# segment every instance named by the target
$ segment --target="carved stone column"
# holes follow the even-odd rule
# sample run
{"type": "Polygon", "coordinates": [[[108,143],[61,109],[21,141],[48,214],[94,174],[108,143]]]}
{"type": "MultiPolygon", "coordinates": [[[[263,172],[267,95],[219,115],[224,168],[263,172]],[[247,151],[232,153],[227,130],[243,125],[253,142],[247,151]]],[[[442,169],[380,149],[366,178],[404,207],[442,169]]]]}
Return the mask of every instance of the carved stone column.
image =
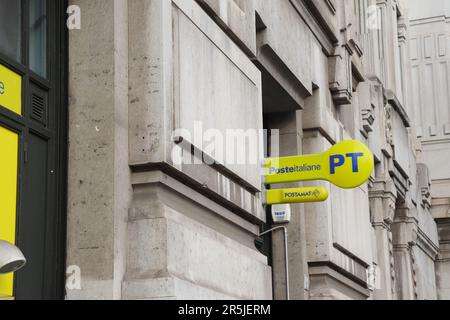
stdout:
{"type": "Polygon", "coordinates": [[[398,299],[403,300],[414,300],[418,298],[417,290],[416,267],[416,263],[413,249],[417,242],[418,225],[417,214],[417,210],[412,204],[410,200],[405,200],[405,202],[399,206],[397,206],[394,222],[392,227],[393,235],[394,256],[397,291],[398,299]]]}
{"type": "MultiPolygon", "coordinates": [[[[438,226],[438,230],[440,246],[440,251],[438,259],[436,262],[436,276],[438,292],[438,300],[450,300],[450,277],[448,276],[450,273],[450,218],[440,218],[436,220],[438,226]]],[[[450,214],[450,207],[449,209],[449,216],[450,214]]]]}
{"type": "Polygon", "coordinates": [[[396,191],[393,181],[389,179],[386,181],[380,180],[374,182],[369,194],[370,201],[371,221],[375,231],[377,246],[378,267],[380,272],[377,273],[376,286],[374,293],[374,300],[390,300],[395,299],[395,280],[394,263],[393,248],[391,226],[393,222],[395,213],[396,191]]]}
{"type": "Polygon", "coordinates": [[[399,73],[397,80],[399,82],[397,85],[397,91],[398,97],[402,104],[408,107],[410,104],[408,100],[409,95],[409,82],[400,79],[410,79],[410,68],[408,68],[409,59],[408,36],[408,30],[407,21],[404,16],[401,16],[398,21],[398,33],[399,55],[398,68],[397,72],[399,73]]]}

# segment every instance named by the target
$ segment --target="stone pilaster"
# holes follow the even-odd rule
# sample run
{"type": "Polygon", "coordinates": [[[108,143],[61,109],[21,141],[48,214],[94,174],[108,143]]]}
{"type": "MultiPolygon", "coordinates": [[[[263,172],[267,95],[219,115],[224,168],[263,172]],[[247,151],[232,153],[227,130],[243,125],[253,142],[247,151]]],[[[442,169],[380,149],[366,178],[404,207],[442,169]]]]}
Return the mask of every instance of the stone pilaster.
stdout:
{"type": "Polygon", "coordinates": [[[441,218],[437,220],[439,236],[440,252],[438,260],[436,262],[436,275],[438,294],[438,299],[443,300],[450,300],[450,218],[441,218]]]}
{"type": "MultiPolygon", "coordinates": [[[[290,277],[290,295],[292,300],[301,300],[308,299],[308,271],[306,247],[306,227],[304,206],[301,204],[291,204],[292,215],[292,219],[290,223],[286,225],[288,232],[289,272],[290,277]]],[[[271,145],[274,150],[279,149],[280,156],[290,156],[302,153],[302,111],[294,111],[290,112],[280,113],[272,116],[269,125],[272,128],[280,128],[279,146],[271,145]]],[[[285,291],[286,286],[285,275],[285,264],[284,241],[282,232],[278,232],[273,235],[272,247],[273,261],[274,298],[278,300],[285,299],[286,296],[285,291]]],[[[291,184],[273,186],[273,188],[296,187],[291,184]]],[[[299,188],[302,184],[296,184],[299,188]]]]}
{"type": "Polygon", "coordinates": [[[374,291],[374,299],[379,300],[390,300],[395,299],[395,280],[394,261],[392,237],[391,226],[393,222],[395,213],[396,191],[394,184],[392,180],[380,181],[375,181],[369,193],[371,217],[371,221],[375,231],[377,246],[377,259],[379,270],[379,279],[376,279],[376,287],[374,291]]]}
{"type": "Polygon", "coordinates": [[[417,245],[418,233],[418,221],[416,215],[417,212],[410,201],[406,200],[403,204],[397,205],[396,214],[393,225],[393,235],[394,257],[396,278],[397,296],[399,300],[414,300],[418,298],[416,272],[417,268],[413,248],[417,245]]]}
{"type": "Polygon", "coordinates": [[[82,13],[82,29],[69,32],[69,155],[67,245],[67,266],[79,266],[81,273],[81,290],[67,290],[67,299],[121,299],[121,279],[125,271],[126,221],[131,194],[130,171],[128,164],[128,88],[128,2],[119,0],[101,0],[95,1],[81,0],[68,3],[79,5],[82,13]]]}

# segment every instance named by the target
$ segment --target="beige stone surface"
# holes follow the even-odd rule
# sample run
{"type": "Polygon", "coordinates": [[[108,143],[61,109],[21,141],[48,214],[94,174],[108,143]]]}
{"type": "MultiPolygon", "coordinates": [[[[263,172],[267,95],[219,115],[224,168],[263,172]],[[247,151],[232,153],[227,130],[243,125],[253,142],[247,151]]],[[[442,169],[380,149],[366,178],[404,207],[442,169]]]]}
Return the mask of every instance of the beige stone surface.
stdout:
{"type": "MultiPolygon", "coordinates": [[[[424,2],[405,3],[393,0],[329,1],[288,0],[100,0],[79,2],[83,13],[83,29],[70,32],[69,65],[70,127],[68,239],[68,263],[82,267],[82,290],[68,291],[68,298],[165,299],[284,299],[285,282],[283,237],[276,233],[264,250],[271,249],[273,270],[268,259],[253,244],[262,226],[271,227],[262,203],[262,180],[258,163],[177,165],[173,162],[174,130],[181,128],[193,131],[197,120],[202,122],[203,130],[216,129],[223,134],[228,129],[279,129],[279,138],[266,141],[266,156],[321,153],[342,140],[357,139],[369,145],[376,158],[375,171],[367,184],[353,190],[342,190],[321,181],[304,184],[326,186],[331,198],[325,203],[293,206],[293,219],[287,227],[289,234],[290,290],[292,299],[435,299],[449,296],[448,259],[445,244],[449,206],[450,167],[448,163],[450,125],[448,68],[447,4],[437,0],[437,7],[420,10],[424,2]],[[381,16],[379,29],[370,25],[369,6],[374,6],[381,16]],[[374,287],[368,282],[367,271],[373,267],[378,271],[374,287]]],[[[185,134],[181,148],[207,153],[206,147],[185,134]]],[[[263,151],[262,141],[256,148],[263,151]]]]}
{"type": "MultiPolygon", "coordinates": [[[[428,263],[428,268],[436,268],[437,294],[433,292],[433,284],[426,280],[422,280],[428,288],[425,295],[431,298],[436,296],[441,299],[448,299],[448,289],[450,282],[447,275],[448,270],[447,243],[448,226],[445,222],[450,212],[450,194],[449,190],[450,172],[450,166],[448,160],[450,156],[450,108],[448,68],[449,55],[448,18],[450,14],[450,9],[448,1],[435,0],[429,1],[427,4],[414,0],[407,3],[411,19],[411,31],[410,40],[413,92],[413,107],[415,120],[417,124],[417,134],[422,142],[423,150],[420,160],[430,168],[428,175],[431,186],[421,190],[424,205],[431,206],[431,211],[437,222],[439,234],[432,232],[433,243],[439,243],[439,256],[434,267],[424,260],[421,264],[428,263]]],[[[431,221],[425,221],[421,214],[422,225],[427,225],[426,229],[430,230],[431,221]]]]}
{"type": "Polygon", "coordinates": [[[81,290],[67,290],[68,299],[121,299],[121,279],[125,270],[126,218],[131,195],[130,173],[127,154],[122,151],[128,149],[128,57],[127,38],[128,34],[127,1],[76,1],[84,14],[85,23],[82,30],[70,33],[69,44],[70,55],[69,60],[69,178],[68,201],[67,265],[79,265],[83,279],[81,290]],[[100,15],[105,19],[97,19],[100,15]]]}

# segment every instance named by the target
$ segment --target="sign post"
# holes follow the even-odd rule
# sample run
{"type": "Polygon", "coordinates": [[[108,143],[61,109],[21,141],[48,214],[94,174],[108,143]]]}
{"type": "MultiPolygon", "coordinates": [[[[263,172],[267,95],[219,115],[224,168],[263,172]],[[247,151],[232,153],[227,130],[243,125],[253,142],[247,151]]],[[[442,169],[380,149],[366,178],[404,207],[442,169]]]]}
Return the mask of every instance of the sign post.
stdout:
{"type": "Polygon", "coordinates": [[[369,179],[374,169],[374,157],[371,151],[362,143],[357,141],[349,140],[337,144],[327,151],[321,154],[276,158],[266,159],[265,164],[265,182],[267,185],[285,183],[319,180],[328,181],[341,188],[350,189],[359,187],[369,179]]]}
{"type": "MultiPolygon", "coordinates": [[[[265,159],[265,181],[266,185],[318,180],[328,181],[341,188],[350,189],[359,187],[369,179],[374,169],[374,157],[372,153],[363,143],[351,140],[338,143],[327,151],[321,154],[265,159]]],[[[301,203],[322,202],[328,199],[329,195],[327,189],[320,187],[278,189],[266,190],[265,205],[273,205],[273,219],[275,223],[288,223],[290,219],[290,207],[284,205],[295,203],[301,203]]],[[[289,301],[289,279],[287,233],[287,228],[283,225],[262,233],[260,236],[278,229],[283,229],[285,237],[286,296],[289,301]]]]}

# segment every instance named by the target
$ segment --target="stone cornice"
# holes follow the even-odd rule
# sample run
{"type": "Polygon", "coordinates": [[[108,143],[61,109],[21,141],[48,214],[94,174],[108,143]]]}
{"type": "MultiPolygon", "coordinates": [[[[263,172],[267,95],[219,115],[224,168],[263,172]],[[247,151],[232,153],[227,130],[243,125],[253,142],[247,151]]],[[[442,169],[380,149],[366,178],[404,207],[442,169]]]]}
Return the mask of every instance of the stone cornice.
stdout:
{"type": "Polygon", "coordinates": [[[387,89],[384,93],[387,100],[397,112],[400,116],[405,126],[405,127],[410,128],[411,126],[411,122],[409,116],[408,116],[406,111],[401,103],[398,99],[394,92],[391,90],[387,89]]]}
{"type": "Polygon", "coordinates": [[[438,258],[439,250],[439,246],[432,241],[421,228],[418,228],[417,245],[434,261],[438,258]]]}
{"type": "Polygon", "coordinates": [[[446,23],[450,23],[450,17],[444,16],[446,15],[440,15],[442,16],[438,16],[423,18],[410,20],[410,26],[414,26],[426,24],[443,22],[446,23]]]}
{"type": "Polygon", "coordinates": [[[393,224],[396,225],[397,228],[401,226],[398,225],[403,225],[399,231],[401,232],[394,239],[394,248],[404,248],[408,247],[409,248],[417,244],[418,238],[418,222],[416,218],[410,217],[396,217],[393,224]]]}
{"type": "Polygon", "coordinates": [[[395,205],[397,196],[397,192],[393,181],[390,179],[386,181],[380,180],[373,182],[372,186],[369,190],[369,198],[371,202],[371,206],[372,210],[371,219],[372,225],[375,227],[379,227],[384,228],[389,230],[394,218],[395,214],[395,205]],[[383,206],[380,208],[379,206],[383,206]]]}
{"type": "Polygon", "coordinates": [[[388,230],[390,231],[391,229],[391,225],[390,223],[382,222],[376,222],[372,223],[373,228],[378,228],[388,230]]]}
{"type": "Polygon", "coordinates": [[[330,24],[326,22],[324,18],[320,13],[313,1],[307,0],[290,0],[291,3],[300,15],[302,17],[313,34],[322,46],[327,54],[327,55],[331,55],[334,47],[339,43],[338,36],[330,27],[330,24]]]}

